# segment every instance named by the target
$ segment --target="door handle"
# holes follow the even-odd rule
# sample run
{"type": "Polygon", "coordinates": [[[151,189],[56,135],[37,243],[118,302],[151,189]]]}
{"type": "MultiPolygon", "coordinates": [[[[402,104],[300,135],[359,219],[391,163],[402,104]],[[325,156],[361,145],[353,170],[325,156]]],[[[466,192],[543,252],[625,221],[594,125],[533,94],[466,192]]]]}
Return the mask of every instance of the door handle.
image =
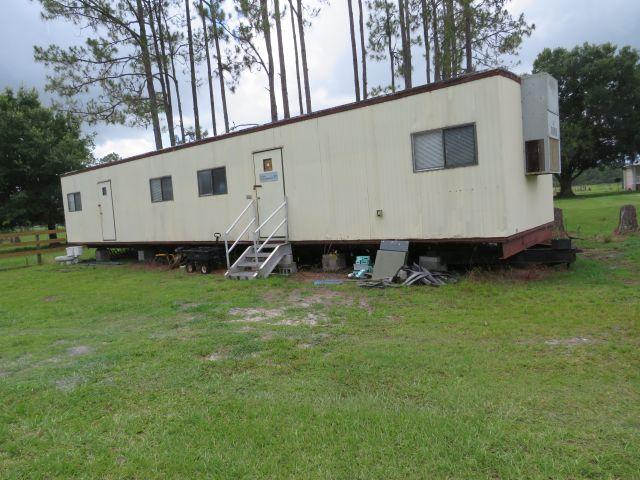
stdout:
{"type": "Polygon", "coordinates": [[[254,191],[255,190],[258,188],[262,188],[262,185],[255,184],[253,187],[254,191]]]}

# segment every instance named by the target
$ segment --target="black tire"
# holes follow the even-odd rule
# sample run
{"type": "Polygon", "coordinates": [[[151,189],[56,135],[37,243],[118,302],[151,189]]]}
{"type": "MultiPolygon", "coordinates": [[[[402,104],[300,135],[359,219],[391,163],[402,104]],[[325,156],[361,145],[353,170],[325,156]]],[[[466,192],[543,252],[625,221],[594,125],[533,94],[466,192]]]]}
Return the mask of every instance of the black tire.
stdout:
{"type": "Polygon", "coordinates": [[[196,267],[195,264],[191,263],[187,263],[186,266],[186,272],[189,273],[193,273],[196,271],[196,267]]]}
{"type": "Polygon", "coordinates": [[[203,274],[208,274],[211,272],[211,268],[210,265],[205,263],[200,265],[200,272],[203,274]]]}

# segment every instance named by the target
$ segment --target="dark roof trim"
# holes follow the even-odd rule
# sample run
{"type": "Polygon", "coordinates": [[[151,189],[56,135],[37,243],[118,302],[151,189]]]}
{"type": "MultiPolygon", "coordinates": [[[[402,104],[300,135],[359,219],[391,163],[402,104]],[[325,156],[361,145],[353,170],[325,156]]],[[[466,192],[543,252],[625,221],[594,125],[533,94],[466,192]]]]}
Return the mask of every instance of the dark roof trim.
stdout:
{"type": "Polygon", "coordinates": [[[201,140],[141,154],[105,164],[101,164],[62,174],[61,177],[74,175],[88,171],[104,168],[195,146],[223,140],[237,136],[246,135],[257,132],[330,115],[387,102],[411,96],[451,87],[495,76],[500,76],[521,83],[520,76],[503,69],[494,69],[482,72],[463,75],[455,78],[413,88],[395,93],[373,98],[366,100],[329,108],[289,119],[285,119],[251,128],[207,138],[201,140]]]}

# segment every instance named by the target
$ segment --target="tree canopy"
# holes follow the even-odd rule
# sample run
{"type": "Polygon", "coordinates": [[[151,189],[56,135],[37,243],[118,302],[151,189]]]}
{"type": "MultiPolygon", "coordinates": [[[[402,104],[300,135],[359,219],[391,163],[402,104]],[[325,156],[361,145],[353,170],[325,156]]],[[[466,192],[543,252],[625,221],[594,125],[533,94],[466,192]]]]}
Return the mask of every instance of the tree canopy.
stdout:
{"type": "Polygon", "coordinates": [[[16,92],[8,89],[0,93],[0,227],[4,228],[19,225],[42,224],[53,226],[64,219],[59,174],[84,167],[91,162],[92,139],[82,134],[78,120],[68,114],[57,112],[42,105],[36,91],[21,89],[16,92]]]}
{"type": "Polygon", "coordinates": [[[562,157],[562,173],[556,176],[560,184],[560,196],[572,196],[571,185],[585,170],[598,167],[613,167],[622,165],[627,158],[636,156],[640,151],[640,57],[638,51],[630,47],[619,48],[608,43],[601,45],[584,44],[569,50],[562,48],[544,50],[537,58],[534,64],[534,72],[546,72],[558,79],[559,87],[562,157]]]}

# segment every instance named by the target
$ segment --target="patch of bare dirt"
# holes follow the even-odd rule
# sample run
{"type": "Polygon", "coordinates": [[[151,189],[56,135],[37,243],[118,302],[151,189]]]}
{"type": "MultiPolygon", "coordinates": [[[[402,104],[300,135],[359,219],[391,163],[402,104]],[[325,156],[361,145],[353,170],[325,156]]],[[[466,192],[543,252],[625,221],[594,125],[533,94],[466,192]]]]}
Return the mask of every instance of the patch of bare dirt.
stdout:
{"type": "Polygon", "coordinates": [[[54,295],[50,295],[50,296],[43,297],[42,301],[43,300],[45,302],[52,302],[58,300],[59,297],[54,295]]]}
{"type": "Polygon", "coordinates": [[[203,361],[214,362],[221,361],[226,359],[227,357],[226,353],[222,352],[214,352],[210,354],[203,357],[203,361]]]}
{"type": "Polygon", "coordinates": [[[325,321],[326,320],[326,316],[319,314],[308,312],[305,317],[301,318],[290,318],[284,319],[278,322],[274,323],[275,325],[298,326],[302,325],[311,326],[315,326],[325,321]]]}
{"type": "Polygon", "coordinates": [[[559,339],[551,339],[544,342],[546,345],[555,346],[569,346],[569,347],[573,346],[591,344],[595,343],[595,340],[585,337],[571,337],[573,338],[559,339]]]}
{"type": "Polygon", "coordinates": [[[228,311],[230,315],[238,317],[243,317],[233,321],[240,322],[248,322],[250,323],[261,322],[280,317],[284,314],[284,310],[280,308],[276,309],[254,308],[233,308],[228,311]]]}
{"type": "Polygon", "coordinates": [[[70,376],[59,379],[55,381],[55,386],[60,390],[65,392],[69,392],[74,390],[81,384],[84,379],[80,376],[70,376]]]}
{"type": "Polygon", "coordinates": [[[297,345],[297,347],[301,349],[309,349],[313,348],[313,345],[309,343],[302,343],[297,345]]]}
{"type": "Polygon", "coordinates": [[[88,346],[83,345],[79,345],[79,346],[72,347],[67,350],[67,354],[70,356],[79,356],[89,354],[92,350],[92,348],[88,346]]]}

